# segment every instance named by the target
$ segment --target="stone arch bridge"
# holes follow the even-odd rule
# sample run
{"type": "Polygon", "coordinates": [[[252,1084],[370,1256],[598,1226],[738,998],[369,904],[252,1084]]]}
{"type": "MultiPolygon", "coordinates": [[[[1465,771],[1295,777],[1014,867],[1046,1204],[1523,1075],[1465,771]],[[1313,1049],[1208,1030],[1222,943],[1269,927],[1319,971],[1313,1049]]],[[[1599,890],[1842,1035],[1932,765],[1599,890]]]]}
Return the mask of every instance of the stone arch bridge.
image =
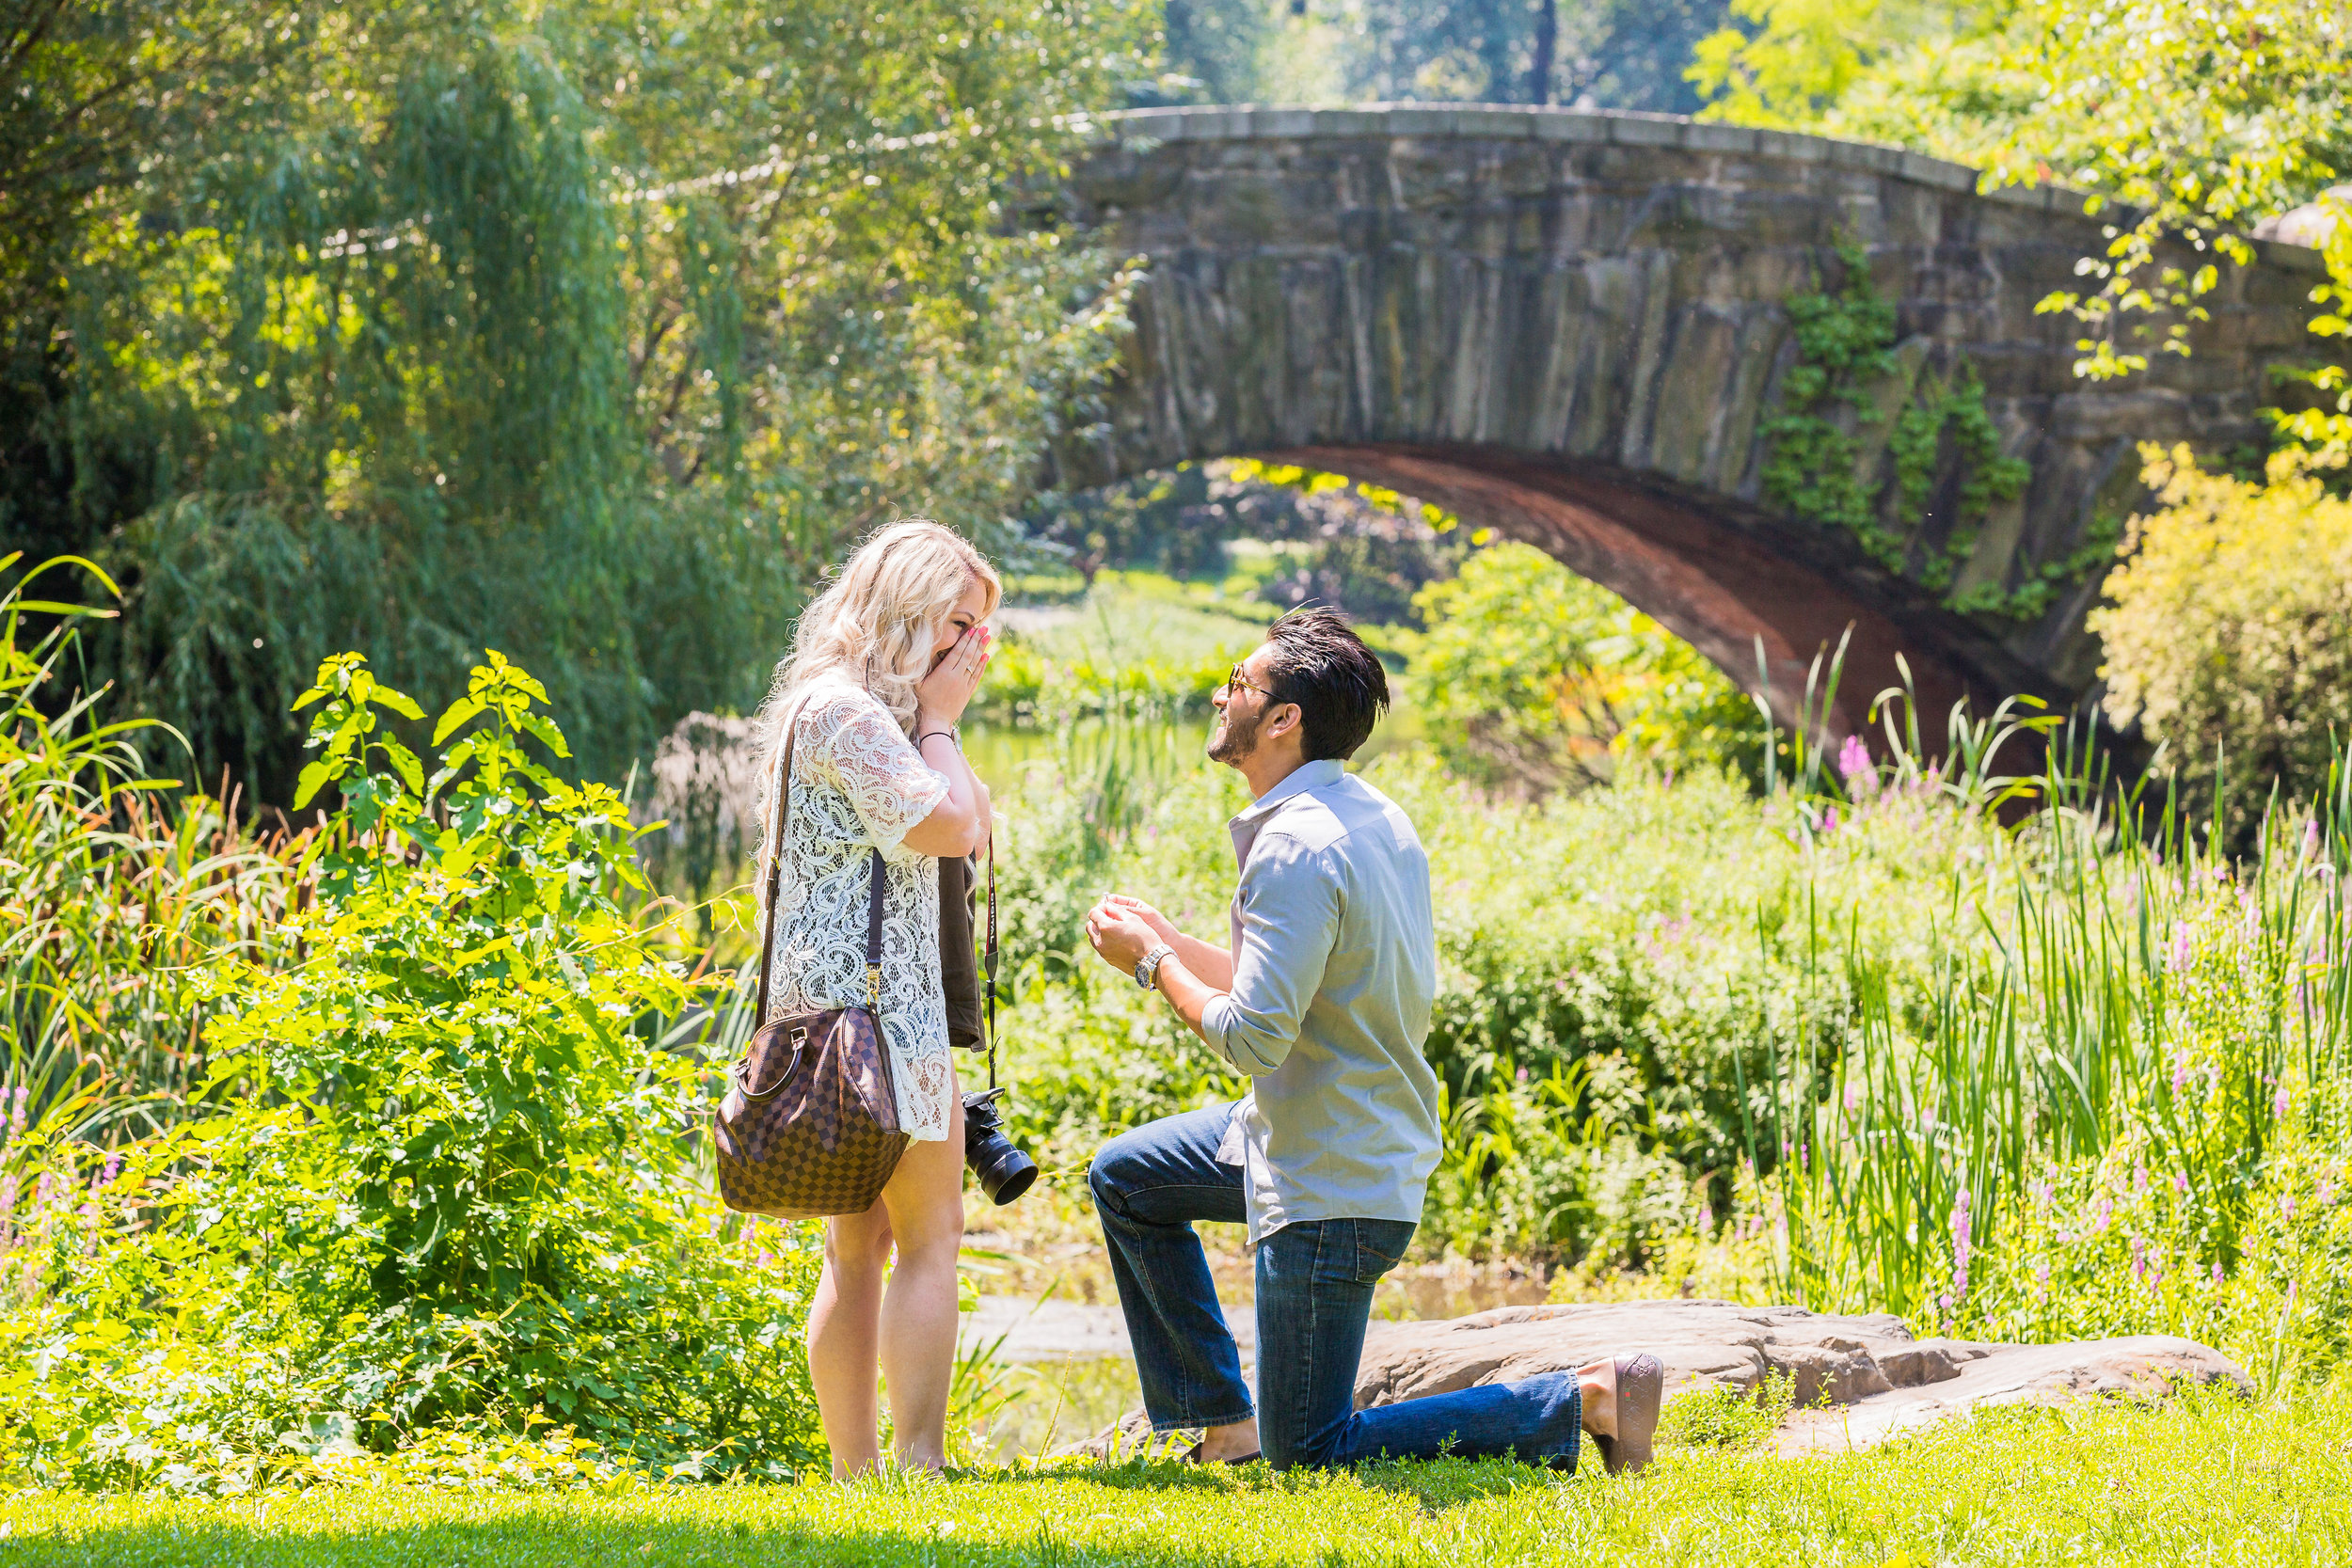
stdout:
{"type": "Polygon", "coordinates": [[[2225,273],[2188,357],[2158,355],[2148,372],[2105,384],[2074,376],[2076,323],[2034,308],[2106,242],[2079,196],[2048,187],[1979,192],[1974,170],[1896,150],[1640,114],[1420,104],[1348,110],[1175,109],[1116,115],[1066,184],[1068,214],[1114,250],[1149,259],[1125,365],[1104,421],[1055,454],[1055,483],[1084,488],[1184,461],[1251,455],[1344,473],[1444,505],[1470,522],[1533,543],[1654,615],[1750,687],[1760,637],[1785,720],[1817,650],[1853,627],[1839,727],[1852,727],[1906,654],[1935,733],[1948,701],[2028,692],[2063,706],[2096,693],[2098,647],[2084,628],[2117,527],[2140,497],[2137,443],[2187,441],[2208,454],[2257,436],[2278,394],[2265,367],[2302,350],[2317,253],[2260,242],[2256,264],[2225,273]],[[1881,529],[1870,549],[1853,523],[1818,522],[1773,499],[1766,428],[1800,359],[1788,300],[1840,277],[1839,241],[1861,245],[1874,287],[1895,309],[1898,371],[1866,388],[1878,419],[1840,416],[1881,529]],[[1889,447],[1900,412],[1961,382],[1963,362],[1977,372],[2000,454],[2030,466],[2012,496],[1968,512],[1956,425],[1913,463],[1908,496],[1889,447]]]}

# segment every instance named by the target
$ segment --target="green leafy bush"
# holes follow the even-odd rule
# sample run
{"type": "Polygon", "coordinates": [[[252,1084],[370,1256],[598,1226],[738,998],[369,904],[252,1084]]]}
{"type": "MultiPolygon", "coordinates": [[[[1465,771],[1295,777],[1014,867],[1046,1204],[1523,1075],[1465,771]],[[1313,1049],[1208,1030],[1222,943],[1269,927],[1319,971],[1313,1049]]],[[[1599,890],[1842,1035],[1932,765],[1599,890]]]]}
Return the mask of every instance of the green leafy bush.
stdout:
{"type": "MultiPolygon", "coordinates": [[[[1955,867],[1994,890],[2021,874],[1995,826],[1910,785],[1808,827],[1788,799],[1758,800],[1741,780],[1702,771],[1667,785],[1653,777],[1535,805],[1501,804],[1433,766],[1426,752],[1380,757],[1365,770],[1413,819],[1432,858],[1440,982],[1427,1053],[1446,1086],[1447,1148],[1432,1186],[1421,1243],[1429,1250],[1636,1262],[1710,1205],[1728,1214],[1732,1172],[1767,1119],[1776,1060],[1834,1052],[1844,1045],[1855,982],[1836,958],[1850,944],[1868,960],[1865,979],[1918,1001],[1900,1014],[1905,1031],[1922,1032],[1955,867]]],[[[1221,941],[1234,874],[1226,821],[1248,799],[1231,771],[1205,765],[1170,782],[1136,822],[1106,844],[1057,770],[1032,786],[1038,808],[1012,820],[1003,849],[1005,928],[1018,1003],[1003,1018],[1016,1127],[1049,1163],[1073,1170],[1116,1131],[1248,1088],[1175,1022],[1165,1006],[1100,964],[1078,929],[1087,906],[1107,886],[1151,899],[1186,930],[1221,941]]]]}
{"type": "Polygon", "coordinates": [[[285,921],[292,963],[216,962],[187,976],[189,1001],[211,1009],[210,1116],[108,1153],[44,1123],[8,1144],[7,1180],[34,1200],[9,1216],[0,1322],[0,1468],[80,1484],[251,1484],[324,1423],[377,1450],[412,1447],[427,1434],[565,1425],[612,1464],[787,1475],[821,1454],[798,1338],[816,1259],[805,1232],[773,1235],[765,1247],[712,1203],[690,1156],[704,1103],[702,1055],[653,1036],[705,991],[675,958],[672,933],[633,914],[627,896],[642,893],[622,800],[607,786],[565,784],[525,743],[565,753],[536,681],[494,653],[433,732],[444,746],[433,775],[381,722],[420,714],[349,654],[326,661],[302,705],[315,705],[303,796],[335,785],[342,803],[310,845],[315,898],[285,921]]]}
{"type": "Polygon", "coordinates": [[[2126,559],[2106,581],[2106,603],[2089,621],[2105,644],[2107,712],[2169,748],[2170,767],[2197,797],[2204,800],[2226,774],[2235,797],[2222,812],[2228,832],[2241,841],[2262,816],[2271,780],[2291,799],[2306,798],[2325,784],[2339,746],[2352,735],[2352,503],[2330,494],[2308,456],[2292,451],[2276,455],[2262,484],[2203,471],[2185,448],[2169,453],[2149,446],[2144,480],[2158,492],[2159,509],[2132,522],[2126,559]]]}
{"type": "Polygon", "coordinates": [[[1502,542],[1470,556],[1456,578],[1422,588],[1413,600],[1428,630],[1401,638],[1410,663],[1406,694],[1439,758],[1463,777],[1522,796],[1608,781],[1629,755],[1670,768],[1741,764],[1761,748],[1761,727],[1753,705],[1731,681],[1688,644],[1607,590],[1579,578],[1530,545],[1502,542]]]}

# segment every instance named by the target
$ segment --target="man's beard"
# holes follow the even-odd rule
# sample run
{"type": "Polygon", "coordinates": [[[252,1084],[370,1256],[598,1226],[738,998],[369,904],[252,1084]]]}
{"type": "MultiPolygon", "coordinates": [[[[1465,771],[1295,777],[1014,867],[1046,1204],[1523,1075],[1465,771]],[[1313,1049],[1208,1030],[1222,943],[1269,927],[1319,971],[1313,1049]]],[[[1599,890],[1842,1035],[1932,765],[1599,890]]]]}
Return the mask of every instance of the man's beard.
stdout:
{"type": "Polygon", "coordinates": [[[1210,760],[1228,765],[1237,765],[1248,760],[1255,752],[1260,729],[1264,718],[1263,710],[1245,720],[1237,720],[1228,707],[1222,716],[1220,732],[1213,735],[1206,753],[1210,760]]]}

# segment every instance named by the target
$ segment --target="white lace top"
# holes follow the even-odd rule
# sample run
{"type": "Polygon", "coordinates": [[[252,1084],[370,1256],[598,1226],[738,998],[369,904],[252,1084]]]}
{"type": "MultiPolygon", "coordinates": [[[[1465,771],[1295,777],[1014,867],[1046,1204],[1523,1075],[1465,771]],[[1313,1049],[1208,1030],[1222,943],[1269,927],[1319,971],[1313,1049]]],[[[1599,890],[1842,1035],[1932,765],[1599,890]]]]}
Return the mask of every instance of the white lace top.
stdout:
{"type": "MultiPolygon", "coordinates": [[[[797,725],[790,806],[776,895],[770,1018],[867,1004],[866,974],[870,847],[882,848],[885,870],[880,1017],[891,1054],[901,1128],[916,1141],[942,1141],[948,1133],[953,1085],[939,948],[937,860],[905,848],[901,839],[948,797],[948,781],[924,762],[887,707],[847,678],[830,673],[812,682],[797,725]]],[[[772,770],[768,809],[774,810],[772,770]]]]}

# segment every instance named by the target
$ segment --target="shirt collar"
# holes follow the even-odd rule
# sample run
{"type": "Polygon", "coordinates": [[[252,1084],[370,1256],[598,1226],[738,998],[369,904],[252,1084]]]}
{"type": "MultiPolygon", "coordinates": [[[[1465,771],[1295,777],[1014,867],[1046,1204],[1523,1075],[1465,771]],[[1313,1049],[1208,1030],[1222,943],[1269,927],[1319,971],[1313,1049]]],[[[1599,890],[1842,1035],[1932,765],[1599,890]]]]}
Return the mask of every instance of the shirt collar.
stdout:
{"type": "Polygon", "coordinates": [[[1323,759],[1305,763],[1236,815],[1233,824],[1262,820],[1282,802],[1295,795],[1327,786],[1343,777],[1343,763],[1338,759],[1323,759]]]}

